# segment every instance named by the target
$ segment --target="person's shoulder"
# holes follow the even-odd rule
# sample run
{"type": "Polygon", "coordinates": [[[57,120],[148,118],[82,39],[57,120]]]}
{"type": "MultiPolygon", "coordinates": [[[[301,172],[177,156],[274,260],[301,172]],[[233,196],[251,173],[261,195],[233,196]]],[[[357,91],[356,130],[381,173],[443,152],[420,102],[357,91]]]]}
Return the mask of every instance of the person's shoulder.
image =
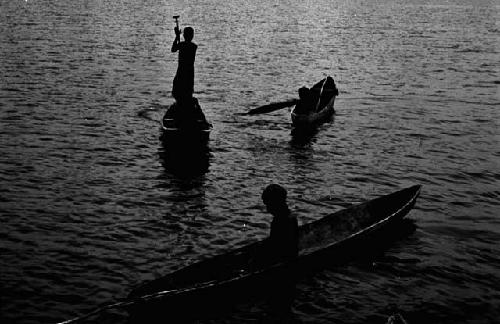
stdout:
{"type": "Polygon", "coordinates": [[[179,44],[185,49],[188,50],[196,50],[197,46],[195,43],[192,42],[188,42],[184,41],[179,44]]]}
{"type": "Polygon", "coordinates": [[[293,221],[297,221],[298,217],[297,219],[297,215],[295,211],[290,211],[287,218],[293,221]]]}

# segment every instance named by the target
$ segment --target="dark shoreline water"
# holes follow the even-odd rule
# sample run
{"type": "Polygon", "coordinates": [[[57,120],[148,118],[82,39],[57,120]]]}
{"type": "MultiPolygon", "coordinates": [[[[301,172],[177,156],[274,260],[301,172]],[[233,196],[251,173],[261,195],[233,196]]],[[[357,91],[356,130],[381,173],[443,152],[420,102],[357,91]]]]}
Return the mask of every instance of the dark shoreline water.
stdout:
{"type": "MultiPolygon", "coordinates": [[[[442,4],[432,0],[348,1],[232,1],[222,4],[215,1],[81,1],[16,0],[0,2],[0,318],[2,323],[53,323],[127,296],[133,286],[193,262],[267,236],[269,219],[260,201],[260,192],[270,181],[284,185],[302,224],[335,210],[417,183],[424,185],[420,199],[409,216],[417,229],[394,244],[374,262],[358,263],[323,271],[298,283],[292,315],[301,323],[383,323],[396,306],[410,323],[494,323],[499,317],[500,248],[499,191],[500,169],[499,120],[498,5],[491,1],[470,2],[454,0],[442,4]],[[171,103],[170,90],[177,59],[170,52],[174,14],[181,14],[181,25],[193,25],[198,46],[195,92],[214,129],[207,152],[192,159],[187,173],[180,166],[184,160],[174,161],[159,141],[159,121],[165,106],[171,103]],[[287,109],[261,116],[241,116],[243,112],[265,103],[294,98],[299,86],[311,85],[330,73],[340,88],[335,119],[303,142],[292,136],[287,109]]],[[[251,322],[260,316],[259,304],[205,323],[251,322]]],[[[120,323],[122,314],[107,314],[101,322],[120,323]]]]}

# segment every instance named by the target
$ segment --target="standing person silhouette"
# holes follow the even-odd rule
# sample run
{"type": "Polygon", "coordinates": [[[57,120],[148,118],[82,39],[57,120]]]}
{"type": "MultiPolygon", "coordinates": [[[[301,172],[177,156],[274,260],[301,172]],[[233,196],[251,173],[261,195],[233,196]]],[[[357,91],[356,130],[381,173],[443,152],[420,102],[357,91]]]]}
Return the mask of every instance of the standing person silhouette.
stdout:
{"type": "Polygon", "coordinates": [[[181,32],[177,25],[174,29],[175,35],[176,35],[172,45],[171,51],[175,52],[179,51],[178,58],[178,66],[176,74],[173,81],[172,94],[176,101],[180,104],[187,103],[191,103],[194,90],[194,64],[197,46],[192,40],[194,36],[194,29],[191,27],[187,27],[183,29],[184,41],[180,42],[180,36],[181,32]]]}

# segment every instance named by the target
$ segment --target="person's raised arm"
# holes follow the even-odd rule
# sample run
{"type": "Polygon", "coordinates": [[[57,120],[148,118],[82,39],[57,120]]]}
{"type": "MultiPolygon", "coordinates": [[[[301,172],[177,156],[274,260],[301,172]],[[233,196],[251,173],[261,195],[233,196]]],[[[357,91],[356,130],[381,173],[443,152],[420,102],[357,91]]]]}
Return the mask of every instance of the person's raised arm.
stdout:
{"type": "Polygon", "coordinates": [[[175,35],[176,35],[172,45],[171,52],[175,52],[179,49],[180,37],[180,31],[178,27],[175,27],[174,29],[175,35]]]}

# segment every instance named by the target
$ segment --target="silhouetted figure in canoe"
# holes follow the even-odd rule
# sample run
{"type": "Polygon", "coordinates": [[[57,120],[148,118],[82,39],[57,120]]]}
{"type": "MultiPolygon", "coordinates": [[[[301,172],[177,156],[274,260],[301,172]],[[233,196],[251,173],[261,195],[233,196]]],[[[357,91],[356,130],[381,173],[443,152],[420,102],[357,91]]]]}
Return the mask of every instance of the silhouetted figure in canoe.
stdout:
{"type": "Polygon", "coordinates": [[[329,75],[327,78],[322,80],[317,83],[311,88],[303,87],[298,90],[299,100],[296,106],[294,111],[298,114],[304,114],[306,115],[310,113],[315,112],[326,105],[332,98],[334,96],[338,96],[339,93],[334,81],[329,75]]]}
{"type": "Polygon", "coordinates": [[[185,129],[197,129],[205,127],[208,123],[197,99],[193,97],[194,85],[194,65],[197,47],[192,41],[194,35],[194,31],[192,27],[185,27],[183,31],[184,41],[180,41],[181,30],[176,26],[174,30],[176,36],[172,45],[171,52],[179,52],[178,57],[178,66],[176,74],[173,81],[172,94],[176,101],[167,112],[164,118],[174,118],[178,127],[185,129]]]}
{"type": "MultiPolygon", "coordinates": [[[[271,184],[265,188],[262,195],[262,199],[269,213],[273,215],[269,239],[270,245],[267,250],[268,256],[273,262],[280,261],[290,261],[295,259],[298,255],[298,223],[297,219],[291,212],[286,202],[287,192],[282,186],[275,184],[271,184]]],[[[269,287],[268,304],[268,308],[263,323],[289,323],[292,315],[291,308],[294,299],[296,278],[292,267],[283,272],[273,280],[269,287]]]]}
{"type": "Polygon", "coordinates": [[[301,87],[298,91],[299,96],[299,100],[295,108],[295,111],[299,114],[308,114],[311,110],[315,103],[313,103],[313,95],[310,89],[306,87],[301,87]]]}
{"type": "Polygon", "coordinates": [[[269,236],[270,247],[269,251],[273,259],[286,260],[297,257],[298,253],[298,223],[297,218],[293,215],[288,207],[286,202],[287,192],[282,186],[275,184],[271,184],[266,187],[262,195],[262,199],[267,209],[267,211],[273,215],[273,219],[271,223],[270,238],[269,236]]]}
{"type": "Polygon", "coordinates": [[[194,86],[194,64],[197,46],[192,40],[194,36],[194,31],[192,27],[186,27],[183,32],[184,36],[184,41],[180,42],[180,35],[181,33],[179,28],[175,26],[174,31],[176,36],[172,45],[171,52],[179,52],[178,57],[178,66],[176,74],[174,78],[172,92],[173,97],[175,98],[177,102],[190,102],[193,96],[194,86]]]}

